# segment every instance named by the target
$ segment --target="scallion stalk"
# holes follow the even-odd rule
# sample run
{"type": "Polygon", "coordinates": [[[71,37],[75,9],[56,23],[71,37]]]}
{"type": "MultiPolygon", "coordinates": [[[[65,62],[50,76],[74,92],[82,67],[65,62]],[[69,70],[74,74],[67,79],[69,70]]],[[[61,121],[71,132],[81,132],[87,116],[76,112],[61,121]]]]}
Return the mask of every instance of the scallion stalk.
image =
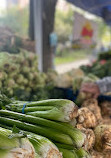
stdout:
{"type": "Polygon", "coordinates": [[[20,114],[15,112],[4,110],[0,110],[0,116],[11,118],[13,119],[14,118],[15,120],[19,120],[24,122],[36,125],[42,127],[51,128],[53,130],[57,131],[61,133],[63,133],[70,136],[72,138],[73,142],[74,145],[78,147],[80,147],[84,144],[85,136],[80,130],[75,128],[70,125],[67,124],[67,127],[66,124],[67,123],[62,123],[56,122],[41,118],[28,115],[20,114]]]}
{"type": "Polygon", "coordinates": [[[27,123],[26,123],[16,120],[3,117],[0,116],[0,124],[4,124],[10,127],[14,127],[12,126],[14,125],[20,129],[23,130],[35,133],[35,134],[39,134],[48,138],[54,141],[59,142],[65,144],[73,145],[73,141],[70,136],[67,135],[60,132],[54,131],[56,130],[53,130],[50,128],[40,126],[34,125],[27,123]]]}

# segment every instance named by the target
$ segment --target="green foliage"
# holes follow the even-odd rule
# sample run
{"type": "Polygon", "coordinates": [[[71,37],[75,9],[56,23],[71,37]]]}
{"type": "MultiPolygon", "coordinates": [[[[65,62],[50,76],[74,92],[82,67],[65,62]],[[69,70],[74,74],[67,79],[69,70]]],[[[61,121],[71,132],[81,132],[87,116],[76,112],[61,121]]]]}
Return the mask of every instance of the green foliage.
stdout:
{"type": "Polygon", "coordinates": [[[37,96],[35,97],[39,99],[47,97],[47,95],[44,90],[45,89],[46,81],[46,75],[43,73],[39,72],[38,68],[38,64],[36,55],[30,52],[24,51],[26,50],[21,50],[20,54],[15,55],[4,52],[0,52],[0,89],[3,93],[8,95],[10,97],[16,97],[21,100],[30,100],[31,97],[32,99],[34,94],[35,95],[37,96]]]}
{"type": "Polygon", "coordinates": [[[8,52],[12,54],[18,54],[20,51],[20,47],[22,46],[22,42],[21,38],[16,36],[14,40],[14,44],[12,46],[11,44],[11,40],[7,38],[5,42],[4,41],[4,45],[0,46],[0,52],[4,52],[2,51],[8,52]]]}
{"type": "Polygon", "coordinates": [[[5,12],[4,11],[4,15],[1,17],[0,18],[0,26],[4,26],[4,27],[6,26],[10,28],[12,30],[17,34],[21,36],[28,36],[28,32],[29,16],[29,11],[28,7],[27,7],[23,9],[21,9],[17,7],[13,7],[9,9],[5,12]]]}
{"type": "Polygon", "coordinates": [[[111,60],[111,50],[106,51],[108,52],[101,52],[98,57],[99,60],[111,60]]]}
{"type": "Polygon", "coordinates": [[[108,29],[108,26],[104,23],[106,22],[102,21],[97,23],[100,25],[98,25],[99,27],[99,37],[102,38],[104,36],[108,29]]]}
{"type": "Polygon", "coordinates": [[[109,68],[111,64],[111,60],[107,60],[107,62],[103,64],[101,64],[101,61],[97,61],[91,66],[87,66],[85,65],[81,66],[81,68],[85,73],[86,74],[92,73],[94,75],[100,78],[106,77],[107,76],[111,76],[111,72],[110,69],[107,68],[109,68]]]}
{"type": "Polygon", "coordinates": [[[58,9],[56,10],[55,21],[55,30],[58,36],[59,41],[64,42],[66,40],[68,40],[68,38],[71,34],[72,33],[73,19],[74,13],[72,8],[70,6],[69,8],[66,12],[65,10],[64,12],[58,9]]]}
{"type": "MultiPolygon", "coordinates": [[[[27,101],[36,100],[42,100],[52,98],[63,98],[63,93],[57,89],[54,88],[55,83],[54,80],[55,79],[57,75],[55,71],[51,70],[50,71],[50,72],[46,74],[39,71],[38,68],[37,56],[33,53],[20,49],[20,53],[18,54],[10,54],[6,52],[0,52],[0,91],[4,94],[11,98],[14,98],[20,100],[29,100],[27,101]]],[[[5,96],[2,95],[2,100],[4,100],[4,103],[10,102],[10,100],[6,100],[5,96]]],[[[1,93],[0,95],[0,109],[2,105],[1,102],[1,93]]]]}
{"type": "Polygon", "coordinates": [[[91,53],[90,49],[88,52],[85,50],[68,50],[67,52],[66,48],[62,53],[62,55],[61,56],[57,56],[55,59],[55,61],[56,65],[68,63],[83,59],[87,59],[88,55],[92,54],[91,53]]]}
{"type": "Polygon", "coordinates": [[[110,33],[111,31],[109,26],[102,20],[103,21],[99,21],[98,24],[98,32],[99,40],[103,43],[100,43],[105,45],[107,43],[108,44],[109,43],[110,45],[110,33]]]}

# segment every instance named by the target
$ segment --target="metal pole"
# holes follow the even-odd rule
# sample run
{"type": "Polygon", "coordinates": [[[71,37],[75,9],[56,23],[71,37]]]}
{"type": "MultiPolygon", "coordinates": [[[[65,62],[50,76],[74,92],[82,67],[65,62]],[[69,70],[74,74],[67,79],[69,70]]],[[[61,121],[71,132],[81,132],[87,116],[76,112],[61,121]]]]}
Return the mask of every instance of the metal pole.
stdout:
{"type": "Polygon", "coordinates": [[[43,47],[42,32],[42,0],[33,0],[34,2],[34,27],[35,37],[35,41],[36,53],[38,56],[38,67],[40,71],[43,71],[43,47]]]}
{"type": "Polygon", "coordinates": [[[111,27],[109,27],[110,37],[110,44],[109,49],[111,49],[111,27]]]}

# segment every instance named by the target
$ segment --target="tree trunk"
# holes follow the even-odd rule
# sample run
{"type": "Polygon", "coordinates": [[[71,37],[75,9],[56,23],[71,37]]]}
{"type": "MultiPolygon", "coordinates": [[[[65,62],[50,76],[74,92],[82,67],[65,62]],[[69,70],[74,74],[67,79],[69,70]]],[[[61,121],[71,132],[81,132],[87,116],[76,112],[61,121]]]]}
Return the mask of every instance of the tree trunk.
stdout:
{"type": "Polygon", "coordinates": [[[50,33],[54,30],[54,23],[55,15],[55,11],[57,0],[43,0],[43,71],[46,72],[47,72],[47,71],[50,67],[51,69],[53,65],[52,62],[52,54],[50,45],[49,41],[49,37],[50,33]]]}
{"type": "Polygon", "coordinates": [[[34,10],[33,12],[34,6],[34,1],[32,0],[30,0],[29,11],[30,9],[29,18],[29,36],[32,41],[35,40],[34,31],[34,10]]]}

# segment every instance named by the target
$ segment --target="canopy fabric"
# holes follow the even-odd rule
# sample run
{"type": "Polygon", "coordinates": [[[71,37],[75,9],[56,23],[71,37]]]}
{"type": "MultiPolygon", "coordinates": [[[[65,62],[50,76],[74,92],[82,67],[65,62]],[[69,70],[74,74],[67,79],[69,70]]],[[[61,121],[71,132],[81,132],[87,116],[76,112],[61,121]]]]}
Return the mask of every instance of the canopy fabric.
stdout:
{"type": "Polygon", "coordinates": [[[69,2],[80,8],[93,14],[101,17],[109,24],[111,25],[111,0],[66,0],[69,2]]]}

